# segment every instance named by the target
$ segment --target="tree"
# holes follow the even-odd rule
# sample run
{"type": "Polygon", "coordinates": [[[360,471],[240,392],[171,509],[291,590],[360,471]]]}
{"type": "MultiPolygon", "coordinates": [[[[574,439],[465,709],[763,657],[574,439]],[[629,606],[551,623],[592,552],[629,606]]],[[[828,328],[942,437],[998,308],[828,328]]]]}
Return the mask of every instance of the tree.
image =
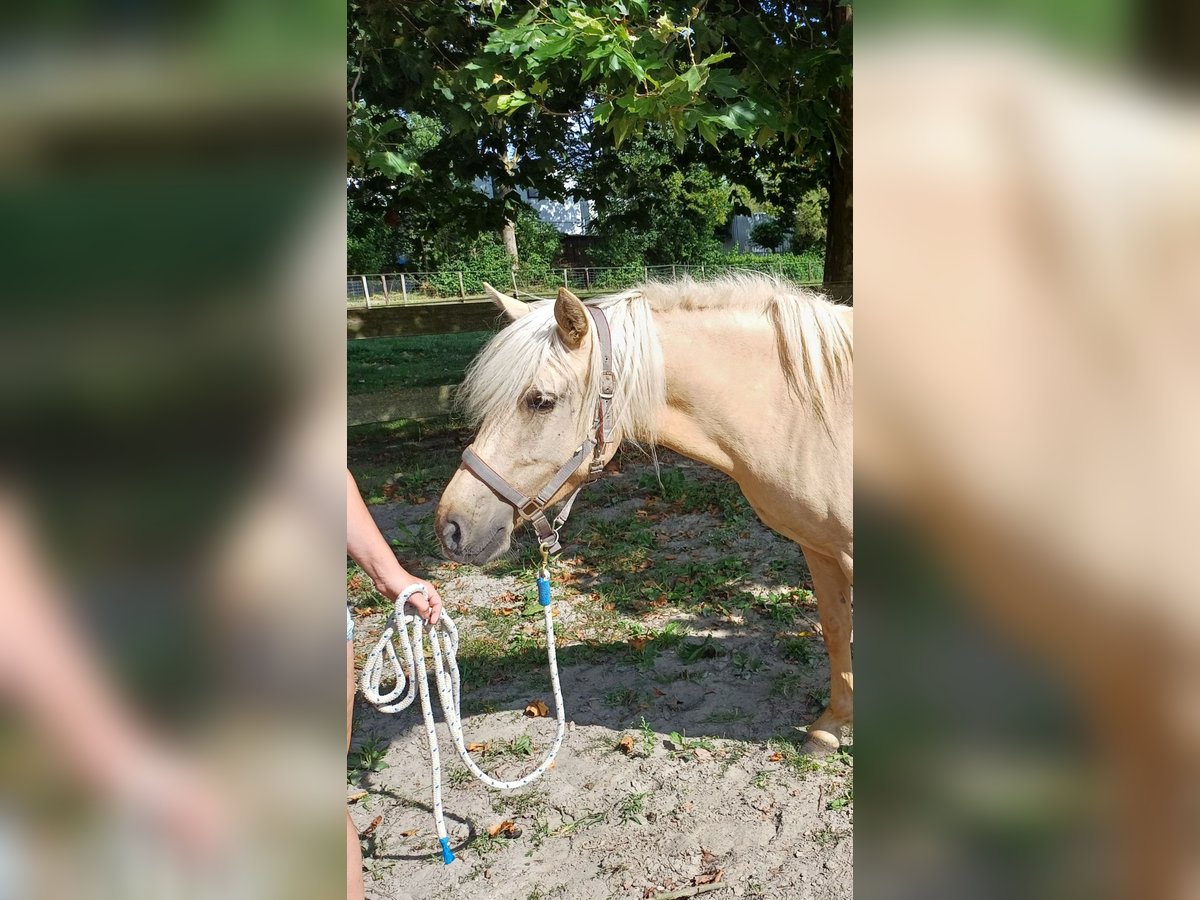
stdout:
{"type": "Polygon", "coordinates": [[[710,261],[721,251],[716,233],[725,227],[736,208],[731,184],[700,161],[690,161],[675,151],[670,136],[652,125],[644,138],[627,140],[619,150],[596,155],[580,177],[579,192],[594,201],[597,215],[592,228],[602,239],[594,256],[604,265],[622,265],[636,259],[651,264],[680,262],[698,264],[710,261]]]}
{"type": "Polygon", "coordinates": [[[818,247],[824,248],[826,241],[826,210],[828,203],[828,191],[822,187],[806,191],[795,208],[791,245],[791,252],[800,254],[818,247]]]}
{"type": "Polygon", "coordinates": [[[784,244],[788,236],[786,228],[778,219],[770,218],[764,220],[753,227],[750,236],[754,243],[774,253],[784,244]]]}
{"type": "Polygon", "coordinates": [[[648,0],[561,0],[536,4],[514,0],[463,0],[453,3],[359,0],[351,5],[351,100],[371,112],[353,137],[363,164],[422,185],[424,196],[438,196],[488,177],[495,191],[481,218],[499,231],[519,204],[516,187],[535,187],[546,197],[562,200],[582,156],[611,153],[653,125],[661,128],[680,153],[704,152],[726,177],[760,199],[770,195],[793,202],[815,185],[828,182],[830,218],[826,276],[831,282],[850,281],[849,176],[851,40],[849,7],[835,2],[796,3],[771,0],[649,4],[648,0]],[[437,150],[418,163],[387,145],[390,109],[432,116],[448,129],[437,150]],[[708,145],[702,152],[689,149],[696,141],[708,145]]]}

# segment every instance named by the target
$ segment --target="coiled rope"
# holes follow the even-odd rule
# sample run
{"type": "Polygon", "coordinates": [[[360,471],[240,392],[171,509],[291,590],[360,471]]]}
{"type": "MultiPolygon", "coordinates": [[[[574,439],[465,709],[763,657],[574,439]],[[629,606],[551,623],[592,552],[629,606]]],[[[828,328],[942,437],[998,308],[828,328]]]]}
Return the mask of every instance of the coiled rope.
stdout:
{"type": "Polygon", "coordinates": [[[551,683],[557,719],[556,735],[545,757],[531,772],[514,781],[501,781],[485,773],[471,757],[464,738],[461,715],[460,680],[457,658],[459,638],[456,626],[444,611],[436,624],[427,629],[419,616],[403,611],[413,594],[426,592],[418,584],[401,593],[388,624],[365,663],[360,687],[366,699],[384,713],[395,713],[407,708],[419,694],[430,752],[433,812],[444,864],[454,861],[444,820],[441,793],[441,763],[428,681],[424,639],[428,638],[437,690],[445,721],[458,755],[471,774],[488,787],[499,790],[513,790],[531,784],[551,767],[566,734],[566,722],[556,657],[549,571],[544,566],[537,579],[538,600],[543,609],[551,683]],[[381,693],[380,686],[385,674],[385,665],[390,666],[395,682],[394,688],[386,694],[381,693]],[[398,634],[404,659],[401,665],[392,637],[398,634]]]}

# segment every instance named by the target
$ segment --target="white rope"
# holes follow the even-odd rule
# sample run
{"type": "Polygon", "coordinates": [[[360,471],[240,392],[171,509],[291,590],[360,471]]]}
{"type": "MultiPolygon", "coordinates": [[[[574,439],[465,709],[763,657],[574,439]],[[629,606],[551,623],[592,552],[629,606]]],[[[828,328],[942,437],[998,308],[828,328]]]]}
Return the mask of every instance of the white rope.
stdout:
{"type": "Polygon", "coordinates": [[[566,722],[557,664],[549,579],[544,569],[537,579],[539,600],[543,608],[551,682],[557,719],[557,732],[547,754],[533,770],[515,781],[502,781],[487,774],[475,763],[467,749],[462,727],[460,677],[457,661],[459,640],[457,628],[444,610],[437,623],[427,630],[421,617],[402,611],[413,594],[426,592],[417,584],[402,593],[396,603],[396,609],[376,646],[368,656],[361,679],[362,691],[367,700],[384,713],[395,713],[407,708],[419,693],[430,752],[434,820],[444,861],[447,865],[454,859],[444,821],[441,796],[441,763],[429,688],[423,638],[428,637],[433,664],[434,678],[445,721],[458,755],[472,775],[488,787],[499,790],[513,790],[531,784],[551,767],[566,734],[566,722]],[[395,679],[395,687],[386,694],[379,693],[386,661],[395,679]],[[398,633],[405,663],[400,662],[392,639],[398,633]]]}

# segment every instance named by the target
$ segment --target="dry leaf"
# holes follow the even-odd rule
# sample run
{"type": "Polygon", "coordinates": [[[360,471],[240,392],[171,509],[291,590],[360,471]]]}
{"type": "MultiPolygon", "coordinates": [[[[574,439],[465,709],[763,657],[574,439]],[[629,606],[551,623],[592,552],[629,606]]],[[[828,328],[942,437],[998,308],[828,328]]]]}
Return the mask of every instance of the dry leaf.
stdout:
{"type": "Polygon", "coordinates": [[[541,699],[537,699],[528,704],[523,713],[529,717],[547,717],[549,713],[548,705],[541,699]]]}
{"type": "Polygon", "coordinates": [[[409,829],[401,832],[401,837],[411,837],[417,833],[417,829],[409,829]]]}
{"type": "Polygon", "coordinates": [[[501,822],[493,825],[488,828],[488,835],[493,838],[502,835],[508,837],[516,837],[520,835],[520,830],[513,820],[505,820],[501,822]]]}
{"type": "Polygon", "coordinates": [[[629,642],[630,646],[636,651],[641,652],[647,645],[650,639],[646,636],[633,637],[629,642]]]}
{"type": "Polygon", "coordinates": [[[773,762],[779,762],[783,760],[783,754],[779,752],[774,752],[768,759],[768,761],[773,762]]]}
{"type": "Polygon", "coordinates": [[[627,755],[632,755],[635,748],[635,742],[632,736],[629,735],[625,735],[618,741],[617,748],[627,755]]]}
{"type": "Polygon", "coordinates": [[[418,504],[424,504],[428,502],[428,496],[419,496],[414,499],[413,503],[418,504]]]}
{"type": "Polygon", "coordinates": [[[656,696],[666,696],[666,692],[656,687],[652,689],[656,696]]]}
{"type": "Polygon", "coordinates": [[[467,744],[466,749],[468,753],[484,752],[489,748],[487,743],[474,742],[467,744]]]}
{"type": "Polygon", "coordinates": [[[698,761],[709,761],[713,759],[713,753],[705,748],[697,748],[693,750],[694,758],[698,761]]]}
{"type": "Polygon", "coordinates": [[[372,835],[381,823],[383,817],[380,815],[374,818],[374,819],[366,829],[359,834],[360,838],[366,838],[372,835]]]}
{"type": "Polygon", "coordinates": [[[359,790],[348,795],[347,800],[348,803],[354,803],[368,796],[369,792],[365,790],[359,790]]]}
{"type": "Polygon", "coordinates": [[[710,851],[706,849],[702,848],[702,862],[707,865],[711,863],[715,860],[716,856],[710,851]]]}
{"type": "Polygon", "coordinates": [[[693,880],[694,885],[698,886],[708,884],[712,884],[722,882],[724,873],[723,870],[719,869],[707,874],[696,876],[693,880]]]}

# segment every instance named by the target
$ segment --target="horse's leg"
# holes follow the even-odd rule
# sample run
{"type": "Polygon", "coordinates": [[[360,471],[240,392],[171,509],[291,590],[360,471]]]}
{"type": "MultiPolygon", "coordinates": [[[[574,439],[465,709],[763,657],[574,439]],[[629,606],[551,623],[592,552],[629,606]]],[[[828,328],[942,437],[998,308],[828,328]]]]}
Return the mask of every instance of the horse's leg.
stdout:
{"type": "Polygon", "coordinates": [[[830,663],[831,685],[829,705],[817,720],[809,726],[805,750],[812,755],[824,755],[838,750],[842,727],[851,724],[853,708],[853,681],[851,651],[852,622],[851,581],[838,561],[804,548],[804,553],[813,581],[823,637],[830,663]]]}

